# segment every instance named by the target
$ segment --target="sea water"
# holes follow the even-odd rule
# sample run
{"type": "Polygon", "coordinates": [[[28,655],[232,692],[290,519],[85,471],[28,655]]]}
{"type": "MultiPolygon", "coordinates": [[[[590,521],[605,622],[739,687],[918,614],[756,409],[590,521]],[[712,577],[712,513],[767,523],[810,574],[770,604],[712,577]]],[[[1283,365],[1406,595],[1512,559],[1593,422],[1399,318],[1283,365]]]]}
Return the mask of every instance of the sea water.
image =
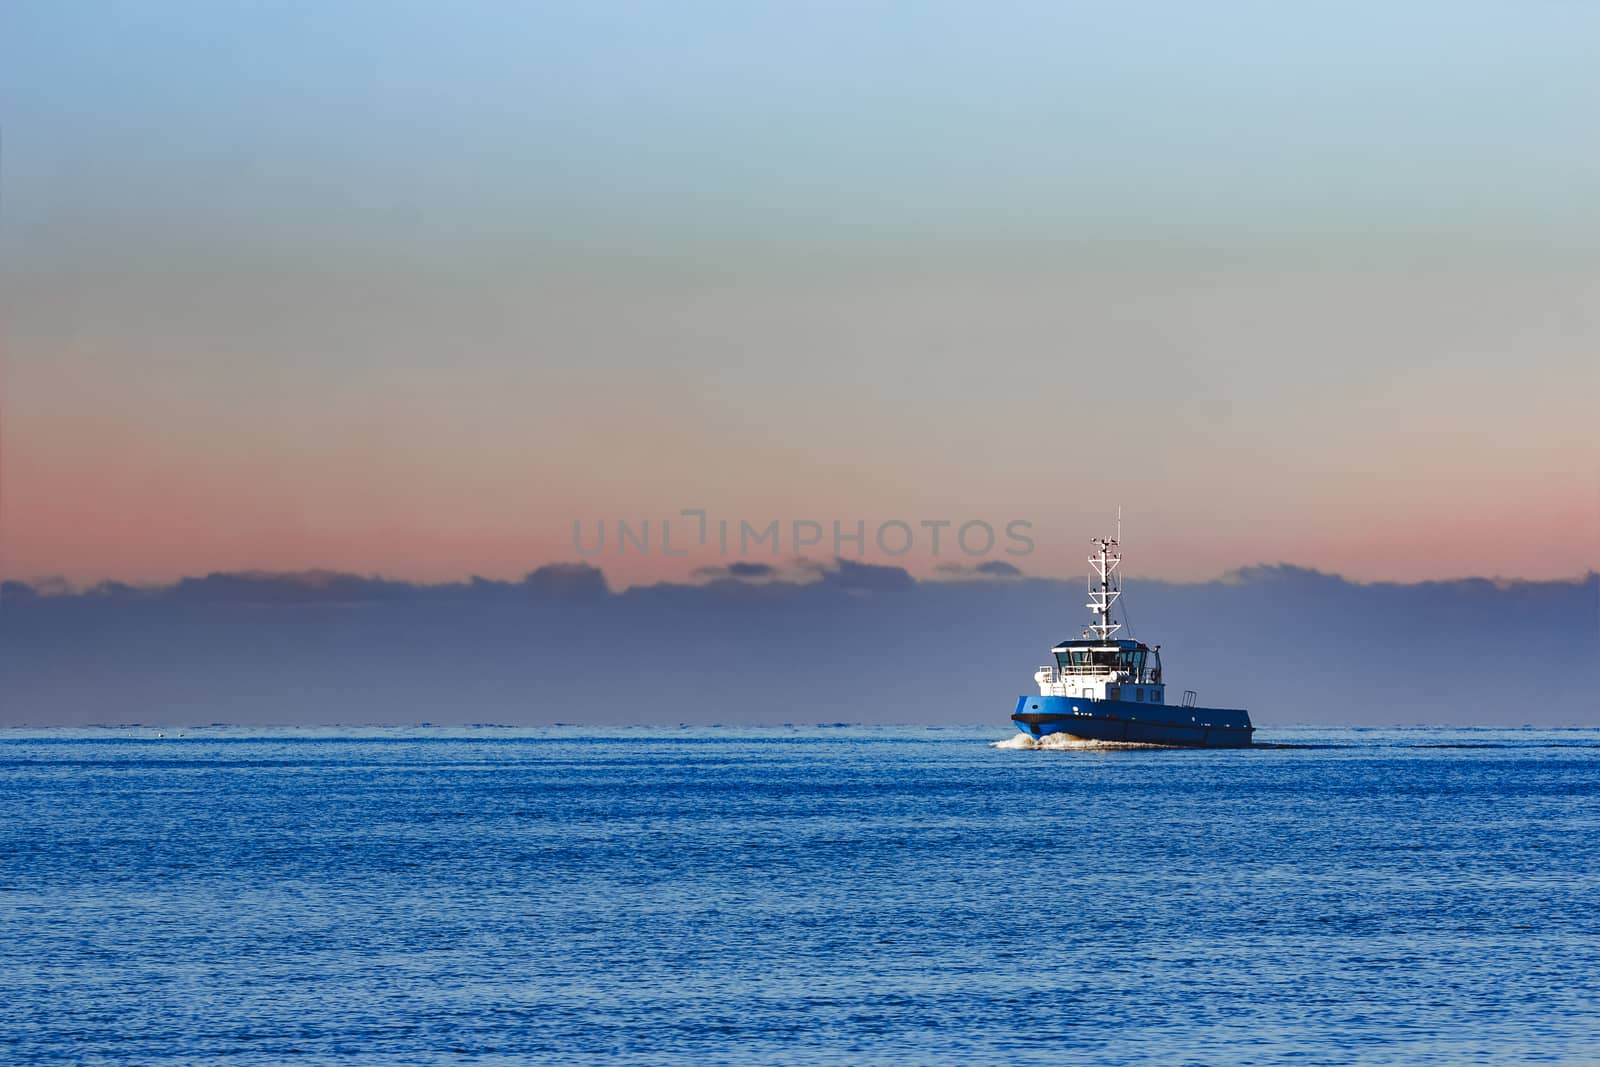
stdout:
{"type": "Polygon", "coordinates": [[[835,728],[258,731],[182,730],[0,731],[0,1063],[38,1063],[1087,1063],[1600,1063],[1600,730],[1261,730],[1270,747],[1239,751],[996,748],[1005,726],[958,730],[835,728]]]}

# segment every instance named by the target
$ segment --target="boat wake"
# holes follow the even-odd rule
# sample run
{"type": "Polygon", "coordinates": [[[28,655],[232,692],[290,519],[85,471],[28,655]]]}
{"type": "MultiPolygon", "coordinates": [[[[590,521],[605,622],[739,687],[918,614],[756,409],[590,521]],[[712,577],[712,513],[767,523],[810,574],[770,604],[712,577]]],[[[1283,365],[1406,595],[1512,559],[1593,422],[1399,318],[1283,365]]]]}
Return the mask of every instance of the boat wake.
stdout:
{"type": "Polygon", "coordinates": [[[1136,749],[1165,749],[1171,746],[1141,742],[1096,740],[1079,738],[1060,733],[1049,734],[1037,739],[1025,734],[1018,733],[1005,740],[990,742],[992,748],[1014,750],[1113,750],[1136,749]]]}

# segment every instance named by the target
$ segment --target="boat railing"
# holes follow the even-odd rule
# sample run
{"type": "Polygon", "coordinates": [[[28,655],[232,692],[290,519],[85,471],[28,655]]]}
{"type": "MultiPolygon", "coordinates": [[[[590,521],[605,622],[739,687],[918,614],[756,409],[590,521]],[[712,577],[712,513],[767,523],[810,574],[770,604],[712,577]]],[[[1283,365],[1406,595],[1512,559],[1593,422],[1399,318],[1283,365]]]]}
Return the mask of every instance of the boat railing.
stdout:
{"type": "Polygon", "coordinates": [[[1130,668],[1101,664],[1070,664],[1063,666],[1042,665],[1038,672],[1049,674],[1052,679],[1058,678],[1128,674],[1128,680],[1134,684],[1160,684],[1159,668],[1146,667],[1143,671],[1135,671],[1130,668]]]}

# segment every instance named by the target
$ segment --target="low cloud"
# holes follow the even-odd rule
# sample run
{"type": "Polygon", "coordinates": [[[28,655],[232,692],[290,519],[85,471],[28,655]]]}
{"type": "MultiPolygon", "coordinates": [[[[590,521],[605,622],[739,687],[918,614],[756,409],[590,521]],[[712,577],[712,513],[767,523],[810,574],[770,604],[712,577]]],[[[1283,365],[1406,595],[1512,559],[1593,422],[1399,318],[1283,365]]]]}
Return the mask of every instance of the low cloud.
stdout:
{"type": "Polygon", "coordinates": [[[1025,577],[1024,572],[1011,563],[1001,560],[989,560],[975,565],[971,565],[953,562],[942,563],[935,569],[940,577],[951,580],[961,580],[984,579],[991,580],[1020,579],[1025,577]]]}
{"type": "MultiPolygon", "coordinates": [[[[111,583],[79,591],[7,581],[0,589],[0,724],[127,722],[352,723],[373,722],[993,722],[999,731],[1050,645],[1083,629],[1082,581],[1028,578],[1000,560],[920,581],[898,567],[834,560],[731,564],[691,581],[612,591],[602,571],[583,562],[542,566],[522,580],[421,584],[333,572],[213,574],[147,589],[111,583]]],[[[1296,723],[1594,724],[1600,673],[1600,576],[1565,582],[1461,581],[1363,584],[1300,567],[1254,566],[1209,583],[1128,582],[1125,600],[1135,637],[1160,644],[1171,681],[1213,703],[1248,707],[1261,725],[1296,723]],[[1484,673],[1486,649],[1506,647],[1508,627],[1539,670],[1484,673]]]]}
{"type": "Polygon", "coordinates": [[[694,572],[695,577],[712,580],[727,579],[748,581],[770,579],[779,576],[780,572],[774,565],[758,562],[737,561],[724,565],[699,567],[694,572]]]}
{"type": "Polygon", "coordinates": [[[917,582],[905,569],[898,567],[864,563],[841,558],[834,560],[832,567],[822,570],[821,575],[823,581],[839,588],[858,591],[902,591],[912,589],[917,582]]]}
{"type": "Polygon", "coordinates": [[[560,599],[594,599],[606,596],[610,591],[603,572],[588,563],[557,563],[544,565],[525,576],[522,585],[529,591],[539,595],[560,599]]]}

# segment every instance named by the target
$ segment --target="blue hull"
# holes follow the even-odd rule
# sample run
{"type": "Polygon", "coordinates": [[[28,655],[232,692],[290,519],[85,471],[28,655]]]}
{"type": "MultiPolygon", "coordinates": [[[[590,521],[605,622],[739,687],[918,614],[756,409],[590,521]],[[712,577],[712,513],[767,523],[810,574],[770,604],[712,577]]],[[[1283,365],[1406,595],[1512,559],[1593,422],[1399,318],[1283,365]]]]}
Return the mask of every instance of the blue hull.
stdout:
{"type": "Polygon", "coordinates": [[[1012,718],[1021,732],[1035,738],[1058,733],[1089,740],[1201,747],[1241,747],[1251,745],[1254,729],[1245,710],[1189,707],[1050,696],[1020,696],[1012,718]]]}

